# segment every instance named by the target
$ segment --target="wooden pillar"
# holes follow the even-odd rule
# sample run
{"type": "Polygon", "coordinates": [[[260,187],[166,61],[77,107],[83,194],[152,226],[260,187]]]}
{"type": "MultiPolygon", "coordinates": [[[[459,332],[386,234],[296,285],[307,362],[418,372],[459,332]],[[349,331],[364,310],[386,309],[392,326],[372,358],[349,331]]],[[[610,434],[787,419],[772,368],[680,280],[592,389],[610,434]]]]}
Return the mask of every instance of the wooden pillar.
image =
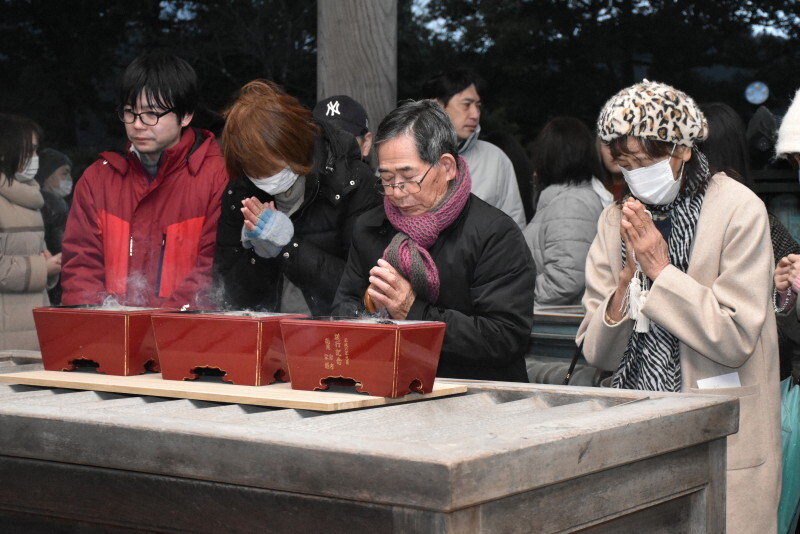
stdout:
{"type": "Polygon", "coordinates": [[[397,91],[397,0],[318,0],[317,59],[317,100],[337,94],[347,94],[362,104],[368,113],[371,132],[375,132],[380,121],[390,111],[396,107],[397,91]]]}

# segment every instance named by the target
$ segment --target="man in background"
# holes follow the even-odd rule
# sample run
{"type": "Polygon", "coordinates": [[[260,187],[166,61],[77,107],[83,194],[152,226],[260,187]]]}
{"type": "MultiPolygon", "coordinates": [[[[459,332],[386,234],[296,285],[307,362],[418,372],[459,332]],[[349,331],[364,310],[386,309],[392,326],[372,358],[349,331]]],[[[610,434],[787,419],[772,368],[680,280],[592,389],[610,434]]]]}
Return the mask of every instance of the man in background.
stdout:
{"type": "Polygon", "coordinates": [[[480,133],[481,95],[482,80],[473,72],[467,69],[456,68],[441,72],[426,81],[422,88],[422,97],[434,100],[444,108],[454,125],[459,143],[459,154],[466,159],[472,178],[472,193],[509,215],[523,229],[526,223],[524,211],[512,162],[499,147],[478,139],[480,133]]]}

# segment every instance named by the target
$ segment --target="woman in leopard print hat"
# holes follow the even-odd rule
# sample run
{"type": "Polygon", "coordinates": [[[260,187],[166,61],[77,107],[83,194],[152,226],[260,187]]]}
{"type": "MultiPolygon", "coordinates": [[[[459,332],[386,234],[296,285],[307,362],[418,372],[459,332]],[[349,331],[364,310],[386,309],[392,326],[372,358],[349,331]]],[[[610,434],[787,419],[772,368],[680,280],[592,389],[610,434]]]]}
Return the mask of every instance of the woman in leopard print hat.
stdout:
{"type": "Polygon", "coordinates": [[[702,111],[688,95],[666,84],[644,80],[615,94],[604,106],[596,123],[603,149],[621,168],[631,195],[604,210],[586,264],[585,317],[577,335],[589,364],[614,372],[609,385],[619,388],[732,395],[740,398],[739,432],[728,439],[727,469],[727,532],[775,532],[780,488],[781,452],[776,321],[769,302],[772,291],[772,259],[768,217],[763,203],[748,188],[722,173],[711,175],[706,158],[694,145],[707,137],[708,126],[702,111]]]}

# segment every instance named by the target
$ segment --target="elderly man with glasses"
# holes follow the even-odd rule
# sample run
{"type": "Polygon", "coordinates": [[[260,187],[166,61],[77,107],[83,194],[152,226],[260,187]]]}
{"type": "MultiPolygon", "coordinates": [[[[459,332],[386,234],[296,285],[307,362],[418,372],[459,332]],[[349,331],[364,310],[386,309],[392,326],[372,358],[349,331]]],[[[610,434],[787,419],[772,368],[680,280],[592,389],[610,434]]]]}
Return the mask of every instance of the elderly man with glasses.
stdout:
{"type": "Polygon", "coordinates": [[[222,195],[228,180],[221,152],[212,132],[189,128],[198,100],[195,70],[183,59],[159,51],[140,55],[127,68],[121,80],[118,117],[124,124],[129,143],[124,153],[105,152],[85,172],[77,184],[63,242],[62,304],[99,304],[110,296],[120,304],[155,307],[203,306],[211,283],[211,271],[222,195]]]}
{"type": "Polygon", "coordinates": [[[334,302],[334,315],[355,315],[374,310],[377,315],[397,320],[443,321],[447,326],[437,375],[445,377],[528,382],[524,358],[531,327],[535,276],[532,258],[521,232],[515,222],[502,212],[470,193],[471,179],[468,166],[458,154],[457,138],[452,122],[440,106],[430,100],[405,103],[388,115],[379,126],[376,138],[380,177],[377,186],[384,196],[383,205],[366,212],[356,223],[347,265],[334,302]]]}

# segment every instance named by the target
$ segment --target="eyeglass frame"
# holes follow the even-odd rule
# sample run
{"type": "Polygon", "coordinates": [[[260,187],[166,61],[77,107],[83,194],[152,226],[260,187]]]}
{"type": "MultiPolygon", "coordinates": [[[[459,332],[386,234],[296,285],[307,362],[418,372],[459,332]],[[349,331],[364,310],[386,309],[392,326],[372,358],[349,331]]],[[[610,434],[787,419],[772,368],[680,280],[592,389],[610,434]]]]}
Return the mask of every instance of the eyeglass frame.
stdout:
{"type": "Polygon", "coordinates": [[[174,111],[173,107],[163,112],[146,111],[137,113],[132,110],[127,110],[124,108],[119,108],[117,114],[119,119],[125,124],[134,124],[137,118],[146,126],[156,126],[162,117],[174,111]],[[145,121],[143,117],[146,114],[151,115],[155,117],[155,123],[149,124],[145,121]],[[133,114],[133,120],[129,122],[124,119],[124,115],[128,113],[133,114]]]}
{"type": "Polygon", "coordinates": [[[391,188],[391,194],[393,194],[395,189],[399,189],[401,192],[409,194],[417,194],[421,189],[421,184],[435,164],[431,164],[429,168],[419,180],[405,180],[402,182],[395,184],[386,183],[379,177],[377,184],[380,194],[384,196],[391,196],[387,191],[387,187],[391,188]],[[411,183],[416,184],[420,189],[414,193],[406,192],[405,187],[411,183]]]}

